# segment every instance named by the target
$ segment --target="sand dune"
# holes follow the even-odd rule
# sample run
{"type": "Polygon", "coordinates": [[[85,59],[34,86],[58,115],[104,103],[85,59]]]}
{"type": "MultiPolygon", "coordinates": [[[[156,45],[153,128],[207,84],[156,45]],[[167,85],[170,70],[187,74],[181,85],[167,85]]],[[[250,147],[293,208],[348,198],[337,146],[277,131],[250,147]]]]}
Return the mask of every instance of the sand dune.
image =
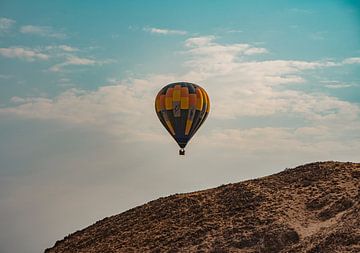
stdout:
{"type": "Polygon", "coordinates": [[[55,243],[54,247],[45,250],[46,253],[65,252],[103,253],[118,252],[261,252],[294,252],[322,253],[329,252],[360,252],[360,163],[320,162],[305,165],[292,169],[287,169],[277,174],[257,179],[186,194],[177,194],[155,200],[117,215],[106,218],[80,231],[74,233],[55,243]]]}

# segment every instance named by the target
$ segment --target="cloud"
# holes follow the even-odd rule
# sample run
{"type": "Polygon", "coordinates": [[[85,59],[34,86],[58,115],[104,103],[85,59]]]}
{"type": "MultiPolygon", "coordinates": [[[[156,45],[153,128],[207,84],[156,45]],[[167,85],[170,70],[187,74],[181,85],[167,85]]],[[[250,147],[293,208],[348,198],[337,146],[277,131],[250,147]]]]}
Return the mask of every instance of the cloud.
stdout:
{"type": "MultiPolygon", "coordinates": [[[[20,117],[47,120],[58,120],[74,124],[84,124],[121,137],[125,140],[164,140],[166,133],[158,131],[159,125],[153,111],[153,99],[159,88],[167,83],[177,80],[191,81],[196,82],[205,87],[209,94],[212,102],[211,116],[208,120],[220,125],[232,122],[240,122],[244,119],[254,119],[252,130],[237,127],[225,131],[211,129],[211,140],[215,143],[221,142],[225,145],[236,146],[237,140],[242,141],[246,138],[250,147],[259,147],[261,139],[265,143],[277,138],[277,145],[285,145],[286,140],[289,145],[298,144],[305,149],[311,139],[311,134],[317,133],[324,138],[321,145],[325,145],[326,141],[338,142],[347,135],[352,136],[360,129],[359,124],[360,109],[358,105],[321,93],[312,93],[305,90],[293,90],[287,86],[294,83],[306,83],[304,73],[309,70],[340,67],[344,61],[336,62],[324,60],[314,61],[282,60],[254,60],[252,56],[265,54],[268,50],[244,43],[224,44],[217,43],[214,36],[189,38],[184,42],[185,49],[184,54],[188,59],[183,63],[187,71],[181,75],[170,74],[164,75],[150,75],[141,79],[132,78],[124,80],[108,79],[109,83],[94,91],[70,89],[53,98],[40,97],[28,98],[15,97],[11,100],[16,105],[0,109],[0,114],[15,115],[20,117]],[[284,122],[277,127],[254,128],[257,121],[273,122],[280,117],[284,122]],[[264,137],[256,142],[250,142],[253,135],[264,137]],[[291,128],[291,117],[301,122],[291,128]],[[338,139],[332,139],[335,132],[338,139]]],[[[94,59],[67,55],[66,62],[53,66],[52,71],[59,71],[67,65],[78,65],[91,66],[103,63],[94,59]]],[[[321,140],[312,139],[316,143],[321,140]]]]}
{"type": "Polygon", "coordinates": [[[329,84],[324,86],[331,89],[335,89],[348,88],[354,86],[350,84],[342,84],[338,83],[340,84],[329,84]]]}
{"type": "Polygon", "coordinates": [[[253,60],[246,55],[246,51],[255,49],[259,54],[267,52],[249,44],[221,44],[216,42],[214,36],[189,38],[184,45],[189,49],[185,52],[191,59],[184,63],[189,70],[184,79],[204,84],[211,98],[212,103],[211,118],[220,125],[227,125],[231,122],[236,125],[240,122],[254,122],[250,128],[246,129],[239,127],[232,129],[214,129],[199,141],[209,146],[228,147],[231,152],[240,152],[257,153],[263,146],[263,151],[272,153],[281,152],[286,153],[288,147],[296,147],[294,152],[311,154],[321,149],[328,151],[338,149],[339,145],[350,139],[342,148],[348,150],[347,146],[360,146],[356,139],[357,134],[360,130],[360,108],[357,104],[345,101],[338,98],[321,93],[312,93],[305,90],[294,90],[287,85],[295,83],[306,83],[305,75],[306,71],[325,68],[334,68],[343,66],[344,62],[356,62],[356,60],[347,60],[336,62],[327,60],[311,61],[285,60],[253,60]],[[267,127],[259,128],[256,122],[277,122],[279,117],[281,122],[278,127],[267,127]],[[298,120],[303,123],[288,127],[298,120]],[[314,138],[314,133],[319,134],[314,138]]]}
{"type": "Polygon", "coordinates": [[[215,36],[214,36],[210,35],[212,36],[208,36],[194,37],[190,38],[185,41],[185,46],[188,47],[197,47],[209,45],[215,38],[215,36]]]}
{"type": "Polygon", "coordinates": [[[16,96],[13,97],[9,100],[13,103],[23,103],[27,102],[27,100],[23,98],[16,96]]]}
{"type": "Polygon", "coordinates": [[[78,51],[78,49],[67,45],[60,45],[59,48],[66,52],[73,52],[78,51]]]}
{"type": "Polygon", "coordinates": [[[262,157],[277,156],[277,159],[282,159],[278,156],[292,157],[297,156],[298,160],[301,156],[312,157],[315,159],[320,159],[325,156],[331,159],[331,152],[336,158],[342,153],[354,154],[354,150],[360,150],[360,143],[356,138],[359,136],[355,132],[360,130],[359,126],[354,127],[343,131],[334,132],[334,128],[326,126],[312,126],[308,127],[288,128],[290,127],[261,127],[247,128],[217,129],[213,130],[205,136],[201,136],[199,142],[211,149],[221,148],[228,157],[236,158],[240,155],[246,157],[253,156],[258,157],[260,154],[262,157]]]}
{"type": "Polygon", "coordinates": [[[264,48],[260,48],[250,47],[252,48],[247,48],[249,49],[245,50],[244,54],[247,55],[262,54],[269,52],[264,48]]]}
{"type": "Polygon", "coordinates": [[[74,52],[80,51],[78,48],[63,44],[61,45],[52,45],[44,47],[35,48],[17,47],[0,48],[0,55],[7,58],[17,58],[29,61],[42,60],[47,60],[50,58],[54,59],[58,61],[64,61],[51,66],[48,70],[52,72],[58,72],[63,71],[66,66],[92,66],[96,65],[100,66],[116,62],[116,60],[112,59],[103,59],[101,60],[93,58],[85,57],[81,57],[74,54],[74,52]]]}
{"type": "Polygon", "coordinates": [[[185,54],[190,55],[190,60],[186,61],[184,64],[192,70],[186,79],[193,78],[196,80],[201,80],[215,75],[217,76],[224,75],[233,71],[237,67],[239,62],[241,62],[242,58],[253,55],[267,53],[266,48],[255,47],[249,44],[239,43],[227,45],[223,45],[215,42],[215,36],[204,36],[200,37],[196,37],[190,38],[185,41],[185,45],[186,49],[185,54]]]}
{"type": "Polygon", "coordinates": [[[26,98],[14,97],[10,101],[16,104],[16,107],[0,108],[0,114],[7,115],[16,115],[20,117],[27,118],[47,120],[57,120],[67,122],[73,124],[79,124],[90,125],[112,134],[125,137],[130,140],[145,138],[149,140],[159,137],[160,141],[164,138],[153,132],[159,127],[157,120],[153,116],[153,98],[157,91],[159,83],[165,83],[170,79],[175,79],[174,77],[158,75],[152,76],[147,80],[139,79],[134,79],[124,80],[112,85],[104,86],[95,91],[89,91],[74,89],[69,89],[58,96],[54,98],[38,97],[30,97],[26,98]]]}
{"type": "Polygon", "coordinates": [[[360,64],[360,57],[351,57],[353,58],[348,58],[343,61],[343,64],[360,64]]]}
{"type": "Polygon", "coordinates": [[[25,25],[20,28],[20,32],[24,34],[38,35],[38,36],[55,38],[59,39],[63,39],[67,37],[66,33],[55,31],[52,27],[48,26],[39,26],[29,25],[25,25]]]}
{"type": "Polygon", "coordinates": [[[63,45],[65,44],[61,45],[54,45],[45,47],[45,49],[50,51],[53,50],[59,50],[65,52],[75,52],[80,50],[78,48],[67,45],[63,45]]]}
{"type": "Polygon", "coordinates": [[[66,61],[67,65],[93,65],[97,62],[95,60],[86,58],[83,58],[75,56],[69,56],[66,61]]]}
{"type": "Polygon", "coordinates": [[[49,55],[43,53],[38,50],[21,47],[10,47],[8,48],[0,48],[0,55],[1,55],[8,58],[16,58],[23,59],[28,61],[41,60],[47,60],[49,59],[49,55]]]}
{"type": "Polygon", "coordinates": [[[319,82],[324,84],[324,87],[331,89],[337,89],[353,87],[356,85],[353,84],[345,83],[338,81],[321,81],[319,82]]]}
{"type": "Polygon", "coordinates": [[[284,128],[264,127],[260,128],[256,127],[255,128],[243,129],[236,128],[230,129],[218,129],[211,131],[209,135],[205,138],[201,139],[201,141],[207,143],[205,145],[216,146],[223,148],[227,150],[234,150],[234,149],[238,152],[245,152],[248,154],[255,153],[259,153],[266,152],[273,149],[273,152],[280,152],[291,147],[295,147],[299,148],[301,142],[297,139],[295,137],[293,133],[294,130],[290,128],[284,128]],[[262,145],[267,142],[266,146],[262,145]]]}
{"type": "Polygon", "coordinates": [[[102,60],[98,60],[82,57],[80,57],[72,55],[68,55],[66,58],[65,62],[60,63],[53,66],[49,68],[49,71],[54,72],[58,72],[62,71],[64,67],[72,65],[82,66],[86,66],[101,65],[107,64],[115,62],[114,60],[110,59],[102,60]]]}
{"type": "Polygon", "coordinates": [[[176,30],[164,29],[149,27],[145,27],[143,30],[150,33],[154,34],[165,35],[186,35],[187,33],[186,31],[180,30],[176,30]]]}
{"type": "Polygon", "coordinates": [[[302,82],[302,78],[294,75],[304,70],[325,67],[339,66],[339,64],[331,61],[315,61],[311,62],[291,60],[277,60],[255,61],[251,57],[268,53],[267,48],[258,47],[245,43],[223,44],[217,43],[214,36],[203,36],[186,39],[185,44],[186,49],[185,54],[190,55],[190,60],[185,61],[185,66],[189,67],[191,70],[186,77],[187,80],[192,79],[192,80],[201,81],[213,76],[222,76],[230,74],[230,76],[224,78],[235,80],[239,78],[243,79],[248,78],[247,82],[257,80],[256,82],[268,80],[267,84],[274,83],[274,84],[298,81],[302,82]]]}
{"type": "Polygon", "coordinates": [[[2,17],[1,19],[0,17],[0,35],[4,33],[10,32],[9,31],[13,26],[16,22],[15,20],[7,18],[2,17]]]}

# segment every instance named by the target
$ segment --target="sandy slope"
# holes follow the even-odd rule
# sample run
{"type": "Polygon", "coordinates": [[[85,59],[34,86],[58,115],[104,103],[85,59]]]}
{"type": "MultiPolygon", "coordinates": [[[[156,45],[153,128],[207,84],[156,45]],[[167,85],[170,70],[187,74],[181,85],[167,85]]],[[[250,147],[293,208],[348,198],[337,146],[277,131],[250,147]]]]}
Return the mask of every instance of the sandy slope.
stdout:
{"type": "Polygon", "coordinates": [[[156,200],[114,216],[102,220],[57,242],[53,247],[45,252],[97,252],[101,253],[118,252],[262,252],[323,252],[360,252],[360,163],[321,162],[305,165],[263,178],[222,186],[212,189],[186,194],[178,194],[156,200]]]}

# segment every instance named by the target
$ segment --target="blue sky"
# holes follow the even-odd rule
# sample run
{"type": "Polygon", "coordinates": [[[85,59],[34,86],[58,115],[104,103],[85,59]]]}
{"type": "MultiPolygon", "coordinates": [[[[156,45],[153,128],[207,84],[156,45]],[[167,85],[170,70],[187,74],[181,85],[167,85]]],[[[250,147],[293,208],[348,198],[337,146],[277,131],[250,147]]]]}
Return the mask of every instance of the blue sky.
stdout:
{"type": "Polygon", "coordinates": [[[359,162],[360,143],[360,7],[356,1],[112,1],[0,1],[0,139],[0,252],[39,252],[67,234],[84,227],[104,217],[115,214],[155,198],[179,192],[187,192],[271,174],[284,168],[318,160],[335,160],[359,162]],[[154,97],[159,89],[168,83],[181,80],[194,82],[204,87],[210,95],[212,108],[208,120],[189,145],[185,157],[177,156],[177,146],[159,123],[153,110],[154,97]]]}

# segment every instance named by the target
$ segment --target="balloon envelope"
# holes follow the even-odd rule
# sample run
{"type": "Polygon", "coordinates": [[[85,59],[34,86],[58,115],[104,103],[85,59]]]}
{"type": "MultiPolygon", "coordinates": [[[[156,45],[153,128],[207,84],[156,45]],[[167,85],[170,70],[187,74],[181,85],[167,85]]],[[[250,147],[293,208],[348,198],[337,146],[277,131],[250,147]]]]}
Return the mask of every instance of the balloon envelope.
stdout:
{"type": "Polygon", "coordinates": [[[210,103],[209,96],[203,88],[196,84],[185,82],[178,82],[176,83],[168,84],[160,90],[155,100],[155,109],[158,117],[162,124],[183,150],[188,142],[207,118],[210,108],[210,103]]]}

